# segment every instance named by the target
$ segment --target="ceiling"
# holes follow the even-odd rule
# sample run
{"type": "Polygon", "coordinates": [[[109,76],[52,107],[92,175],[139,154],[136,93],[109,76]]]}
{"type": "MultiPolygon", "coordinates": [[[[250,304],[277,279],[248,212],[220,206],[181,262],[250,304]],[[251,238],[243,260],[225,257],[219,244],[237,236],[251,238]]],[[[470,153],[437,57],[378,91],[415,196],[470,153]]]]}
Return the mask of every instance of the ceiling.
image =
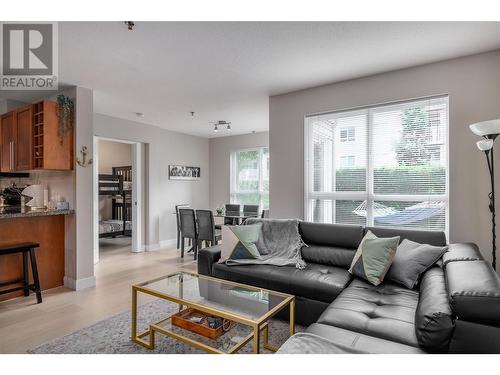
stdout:
{"type": "Polygon", "coordinates": [[[289,22],[137,22],[133,31],[128,31],[123,22],[104,22],[72,23],[59,23],[59,81],[63,84],[83,86],[94,90],[94,108],[96,112],[158,126],[175,131],[206,137],[230,135],[225,131],[214,134],[210,121],[225,120],[232,122],[232,135],[268,130],[268,96],[325,84],[500,48],[500,23],[414,22],[289,22]],[[134,112],[145,113],[141,119],[134,112]]]}

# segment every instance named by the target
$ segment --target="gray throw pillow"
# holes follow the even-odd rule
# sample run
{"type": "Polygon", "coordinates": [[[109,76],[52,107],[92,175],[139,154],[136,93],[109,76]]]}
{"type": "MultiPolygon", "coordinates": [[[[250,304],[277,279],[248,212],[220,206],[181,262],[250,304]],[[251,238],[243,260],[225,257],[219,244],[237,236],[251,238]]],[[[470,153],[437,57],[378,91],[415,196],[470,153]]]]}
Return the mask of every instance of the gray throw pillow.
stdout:
{"type": "Polygon", "coordinates": [[[398,247],[392,264],[386,276],[386,279],[396,282],[405,286],[410,289],[413,289],[418,282],[421,275],[439,260],[447,249],[447,246],[443,247],[434,246],[427,244],[422,244],[405,239],[404,239],[398,247]]]}

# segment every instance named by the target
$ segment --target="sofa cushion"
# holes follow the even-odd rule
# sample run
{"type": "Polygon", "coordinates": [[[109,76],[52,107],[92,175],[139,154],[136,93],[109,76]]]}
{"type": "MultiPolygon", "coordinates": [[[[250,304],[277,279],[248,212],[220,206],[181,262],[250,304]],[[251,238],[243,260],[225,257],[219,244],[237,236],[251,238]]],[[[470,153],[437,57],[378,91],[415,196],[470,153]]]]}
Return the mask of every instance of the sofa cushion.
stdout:
{"type": "Polygon", "coordinates": [[[447,352],[454,327],[454,317],[448,299],[443,269],[439,267],[433,267],[423,274],[420,286],[420,296],[415,317],[415,324],[416,334],[419,345],[431,352],[447,352]]]}
{"type": "Polygon", "coordinates": [[[220,263],[215,263],[213,269],[213,276],[228,280],[261,287],[308,298],[329,303],[335,299],[350,282],[351,276],[346,269],[318,264],[308,263],[306,269],[300,270],[294,267],[280,267],[269,265],[246,265],[230,266],[220,263]]]}
{"type": "Polygon", "coordinates": [[[458,319],[500,326],[500,279],[490,264],[482,260],[475,261],[461,261],[449,262],[446,266],[446,279],[451,306],[458,319]]]}
{"type": "Polygon", "coordinates": [[[412,230],[408,229],[398,229],[379,227],[366,227],[364,232],[370,231],[379,237],[389,237],[400,236],[400,241],[407,239],[416,242],[424,244],[429,244],[435,246],[446,246],[446,237],[444,232],[436,231],[412,230]]]}
{"type": "Polygon", "coordinates": [[[374,286],[364,281],[355,278],[351,283],[334,301],[319,318],[318,323],[330,325],[400,343],[412,346],[419,346],[415,332],[415,316],[419,295],[417,291],[408,289],[391,283],[384,283],[378,286],[374,286]]]}
{"type": "Polygon", "coordinates": [[[364,235],[362,226],[335,224],[328,224],[308,222],[301,221],[299,225],[299,230],[304,242],[309,245],[313,244],[323,246],[356,249],[361,241],[364,235]]]}
{"type": "Polygon", "coordinates": [[[355,249],[338,247],[334,246],[323,246],[312,244],[311,245],[302,247],[302,256],[304,260],[308,263],[314,263],[340,267],[349,268],[352,262],[353,258],[355,254],[355,249]]]}
{"type": "Polygon", "coordinates": [[[447,252],[444,253],[443,258],[443,263],[445,266],[450,262],[459,261],[482,260],[484,260],[479,250],[478,246],[472,243],[457,243],[453,244],[449,244],[447,252]]]}
{"type": "Polygon", "coordinates": [[[446,247],[436,246],[418,243],[407,239],[404,239],[398,247],[392,264],[386,276],[387,279],[403,285],[412,290],[418,282],[420,277],[424,272],[438,261],[446,250],[446,247]]]}
{"type": "Polygon", "coordinates": [[[333,326],[317,323],[310,325],[305,332],[320,336],[330,340],[335,343],[349,347],[355,350],[377,354],[421,354],[426,352],[420,348],[399,343],[392,341],[379,338],[333,326]]]}

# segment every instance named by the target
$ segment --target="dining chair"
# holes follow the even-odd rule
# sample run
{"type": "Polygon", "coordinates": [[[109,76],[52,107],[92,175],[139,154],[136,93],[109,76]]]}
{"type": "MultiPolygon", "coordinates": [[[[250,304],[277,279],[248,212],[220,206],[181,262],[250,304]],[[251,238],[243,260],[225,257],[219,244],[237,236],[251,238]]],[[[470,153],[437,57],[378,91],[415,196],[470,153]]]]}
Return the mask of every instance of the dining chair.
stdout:
{"type": "Polygon", "coordinates": [[[269,218],[269,209],[264,209],[263,211],[262,209],[261,218],[269,218]]]}
{"type": "Polygon", "coordinates": [[[179,249],[180,247],[180,241],[181,235],[180,224],[179,209],[182,208],[188,208],[189,206],[189,204],[178,204],[180,205],[175,205],[176,220],[177,226],[177,247],[175,248],[179,249]]]}
{"type": "Polygon", "coordinates": [[[199,247],[201,250],[202,242],[203,240],[208,248],[208,243],[211,246],[217,245],[219,240],[223,239],[222,238],[221,230],[216,229],[215,226],[213,212],[210,210],[196,210],[196,215],[198,227],[198,235],[199,247]]]}
{"type": "Polygon", "coordinates": [[[192,240],[192,249],[194,253],[194,259],[197,260],[198,242],[198,233],[195,212],[196,211],[192,209],[183,208],[179,209],[180,227],[181,231],[180,235],[181,239],[181,258],[184,258],[185,239],[189,239],[192,240]]]}
{"type": "Polygon", "coordinates": [[[244,205],[243,208],[243,215],[246,216],[253,216],[257,217],[259,212],[259,205],[244,205]]]}
{"type": "MultiPolygon", "coordinates": [[[[235,216],[239,216],[240,214],[240,205],[238,204],[226,204],[225,207],[225,215],[227,216],[231,216],[231,215],[235,216]]],[[[239,219],[225,217],[224,220],[224,225],[234,225],[234,224],[239,222],[239,219]]]]}

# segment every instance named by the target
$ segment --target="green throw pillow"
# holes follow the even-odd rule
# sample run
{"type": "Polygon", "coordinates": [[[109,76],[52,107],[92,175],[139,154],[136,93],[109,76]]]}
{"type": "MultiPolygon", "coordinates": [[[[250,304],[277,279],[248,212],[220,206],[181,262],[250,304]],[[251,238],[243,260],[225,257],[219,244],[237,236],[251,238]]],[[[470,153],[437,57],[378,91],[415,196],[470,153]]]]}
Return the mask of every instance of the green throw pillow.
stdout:
{"type": "Polygon", "coordinates": [[[374,285],[378,285],[382,282],[392,263],[396,253],[400,237],[382,238],[378,238],[369,230],[362,240],[357,250],[351,265],[349,272],[355,276],[362,278],[374,285]]]}
{"type": "Polygon", "coordinates": [[[237,237],[238,241],[235,245],[230,254],[228,259],[253,259],[258,258],[260,254],[255,244],[258,240],[261,229],[262,224],[261,223],[253,225],[245,225],[229,226],[229,228],[234,234],[237,237]]]}

